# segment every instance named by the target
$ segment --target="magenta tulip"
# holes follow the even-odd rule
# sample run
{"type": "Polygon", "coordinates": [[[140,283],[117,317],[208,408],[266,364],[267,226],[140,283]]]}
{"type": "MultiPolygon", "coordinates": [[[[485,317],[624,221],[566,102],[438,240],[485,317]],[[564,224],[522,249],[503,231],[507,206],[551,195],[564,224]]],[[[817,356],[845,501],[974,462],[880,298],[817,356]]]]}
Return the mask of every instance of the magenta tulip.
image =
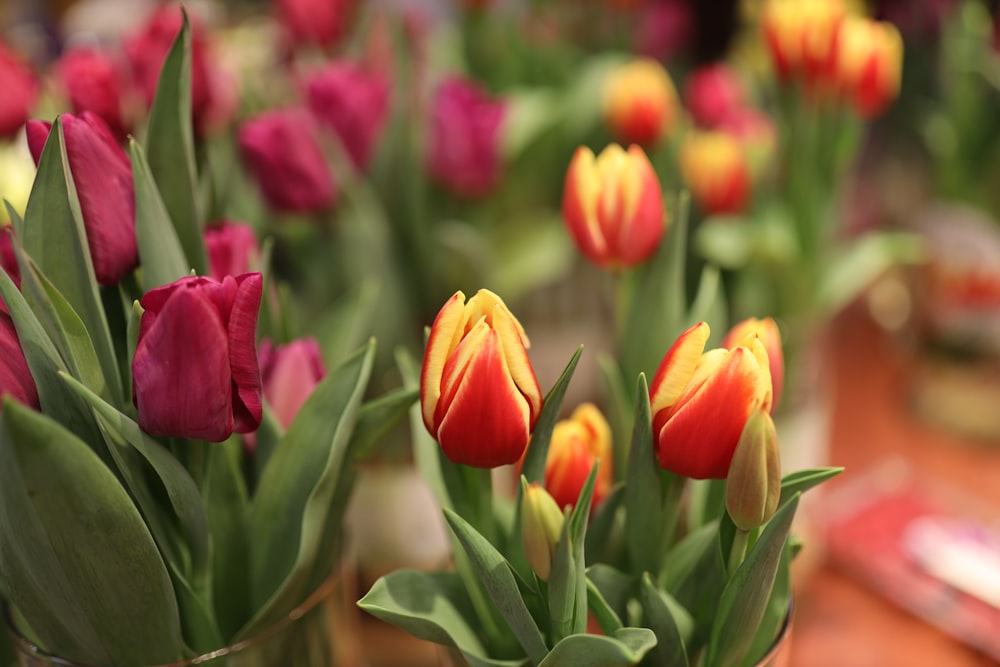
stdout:
{"type": "Polygon", "coordinates": [[[249,273],[236,277],[228,276],[220,282],[206,277],[186,277],[147,292],[140,301],[144,310],[140,323],[138,342],[132,366],[134,404],[138,407],[139,424],[144,431],[153,435],[201,439],[216,442],[224,440],[234,432],[247,433],[258,428],[262,415],[261,381],[255,343],[258,312],[262,296],[263,279],[261,273],[249,273]]]}
{"type": "Polygon", "coordinates": [[[331,63],[311,76],[304,85],[310,111],[335,133],[357,169],[365,170],[385,120],[389,98],[389,85],[385,77],[376,72],[371,72],[347,59],[331,63]]]}
{"type": "Polygon", "coordinates": [[[739,75],[732,67],[721,61],[700,67],[689,75],[684,86],[684,102],[696,124],[706,128],[716,128],[727,118],[746,106],[747,98],[743,83],[739,75]]]}
{"type": "Polygon", "coordinates": [[[260,352],[260,365],[265,399],[278,421],[283,427],[288,428],[303,404],[326,373],[320,349],[316,340],[312,338],[302,338],[283,345],[275,346],[266,340],[262,342],[260,352]]]}
{"type": "Polygon", "coordinates": [[[0,42],[0,139],[13,138],[25,124],[37,100],[39,85],[35,74],[28,65],[0,42]]]}
{"type": "Polygon", "coordinates": [[[279,20],[286,33],[286,37],[292,49],[302,45],[325,47],[333,46],[346,32],[352,4],[350,0],[275,0],[279,20]]]}
{"type": "Polygon", "coordinates": [[[0,227],[0,267],[7,273],[20,290],[21,282],[20,270],[13,247],[14,231],[12,226],[9,225],[0,227]]]}
{"type": "Polygon", "coordinates": [[[318,142],[316,123],[306,110],[294,108],[264,112],[244,123],[239,130],[239,144],[243,158],[256,180],[267,202],[277,211],[297,213],[313,213],[325,210],[332,206],[336,197],[334,181],[318,142]]]}
{"type": "Polygon", "coordinates": [[[221,282],[225,276],[236,276],[249,272],[259,259],[261,252],[256,234],[249,224],[224,220],[218,223],[207,226],[204,232],[204,240],[209,260],[210,275],[221,282]]]}
{"type": "MultiPolygon", "coordinates": [[[[61,117],[68,161],[78,195],[92,260],[97,280],[104,285],[116,285],[138,265],[138,254],[136,242],[134,191],[130,161],[104,121],[94,114],[86,111],[79,116],[64,113],[61,117]]],[[[34,120],[27,123],[27,139],[33,157],[37,165],[51,128],[51,123],[34,120]]]]}
{"type": "Polygon", "coordinates": [[[36,386],[28,366],[12,319],[8,313],[5,304],[0,300],[0,395],[9,395],[20,402],[38,410],[40,404],[36,386]]]}
{"type": "Polygon", "coordinates": [[[58,80],[67,95],[74,113],[79,114],[85,111],[89,111],[102,118],[118,140],[124,140],[128,132],[128,128],[123,117],[123,106],[125,91],[125,73],[121,64],[108,52],[96,48],[80,47],[71,49],[64,53],[57,65],[58,80]]]}

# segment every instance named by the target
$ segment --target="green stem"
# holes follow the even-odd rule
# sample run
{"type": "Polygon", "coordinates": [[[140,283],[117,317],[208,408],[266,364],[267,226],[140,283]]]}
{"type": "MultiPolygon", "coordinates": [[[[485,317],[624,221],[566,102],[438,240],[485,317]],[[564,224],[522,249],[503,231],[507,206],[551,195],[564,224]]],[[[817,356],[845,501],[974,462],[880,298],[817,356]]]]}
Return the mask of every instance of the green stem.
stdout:
{"type": "Polygon", "coordinates": [[[750,532],[737,528],[729,556],[728,571],[730,578],[743,561],[746,555],[750,532]]]}
{"type": "Polygon", "coordinates": [[[680,514],[681,514],[680,505],[688,479],[667,471],[661,471],[661,487],[663,491],[663,514],[665,520],[660,540],[660,546],[661,562],[657,565],[662,572],[664,564],[661,560],[667,555],[674,543],[678,530],[680,514]]]}

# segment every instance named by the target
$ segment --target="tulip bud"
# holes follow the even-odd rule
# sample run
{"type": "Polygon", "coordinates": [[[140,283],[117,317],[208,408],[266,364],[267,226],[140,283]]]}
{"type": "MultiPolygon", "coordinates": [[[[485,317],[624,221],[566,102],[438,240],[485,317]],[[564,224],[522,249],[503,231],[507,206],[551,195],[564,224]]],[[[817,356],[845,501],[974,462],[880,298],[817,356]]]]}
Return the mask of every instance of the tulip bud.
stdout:
{"type": "Polygon", "coordinates": [[[597,157],[586,147],[578,147],[567,172],[562,205],[563,219],[579,250],[594,263],[607,268],[620,268],[633,266],[648,259],[658,246],[665,228],[664,210],[660,185],[653,168],[642,149],[633,144],[626,153],[618,144],[611,144],[597,157]]]}
{"type": "Polygon", "coordinates": [[[897,28],[890,23],[860,18],[846,20],[841,30],[838,45],[837,76],[839,89],[849,100],[859,114],[866,118],[877,116],[897,97],[900,85],[903,51],[903,41],[897,28]]]}
{"type": "Polygon", "coordinates": [[[729,349],[739,346],[750,347],[753,337],[758,338],[766,350],[769,363],[769,368],[772,384],[772,411],[778,404],[783,386],[784,372],[783,350],[780,332],[773,318],[769,317],[761,319],[751,317],[740,322],[731,328],[722,341],[721,347],[729,349]]]}
{"type": "Polygon", "coordinates": [[[610,130],[617,140],[625,144],[635,143],[645,146],[652,146],[668,133],[674,125],[677,113],[677,95],[669,75],[660,63],[652,59],[642,58],[616,68],[608,77],[604,92],[604,115],[610,130]]]}
{"type": "Polygon", "coordinates": [[[243,123],[239,130],[238,137],[241,153],[269,205],[277,211],[296,213],[318,213],[334,205],[336,194],[334,180],[320,147],[314,119],[303,109],[290,108],[264,112],[243,123]]]}
{"type": "Polygon", "coordinates": [[[261,252],[254,229],[247,224],[225,220],[205,227],[204,240],[209,261],[210,275],[221,282],[225,276],[236,276],[249,272],[259,260],[261,252]]]}
{"type": "Polygon", "coordinates": [[[521,507],[521,526],[523,546],[529,565],[542,581],[548,580],[560,539],[565,519],[560,508],[550,494],[538,483],[525,485],[521,507]]]}
{"type": "Polygon", "coordinates": [[[96,48],[76,47],[65,52],[58,62],[57,70],[59,82],[67,94],[74,113],[79,114],[87,110],[100,117],[108,126],[114,136],[122,142],[129,132],[122,114],[125,83],[125,74],[120,66],[109,53],[96,48]]]}
{"type": "Polygon", "coordinates": [[[16,136],[31,114],[38,96],[39,86],[36,76],[28,64],[15,55],[4,43],[0,41],[0,104],[0,139],[10,139],[16,136]]]}
{"type": "Polygon", "coordinates": [[[302,338],[283,345],[275,346],[268,340],[262,341],[259,357],[264,396],[279,423],[285,428],[289,427],[303,404],[326,374],[319,345],[314,338],[302,338]]]}
{"type": "Polygon", "coordinates": [[[767,0],[763,11],[762,26],[765,40],[778,75],[783,81],[798,76],[804,76],[808,84],[816,85],[828,80],[835,63],[837,34],[845,15],[845,10],[842,0],[767,0]]]}
{"type": "Polygon", "coordinates": [[[389,86],[385,77],[375,72],[369,72],[347,59],[330,63],[306,81],[305,90],[311,112],[335,133],[357,169],[363,171],[366,167],[385,120],[388,109],[389,95],[389,86]]]}
{"type": "Polygon", "coordinates": [[[4,303],[0,300],[0,396],[8,395],[25,405],[38,409],[40,405],[36,385],[29,368],[13,322],[4,303]]]}
{"type": "Polygon", "coordinates": [[[741,345],[728,350],[720,348],[704,351],[710,332],[708,324],[701,322],[691,327],[678,338],[662,360],[650,388],[651,410],[653,414],[653,430],[660,466],[679,475],[700,479],[725,479],[731,459],[749,415],[756,410],[769,411],[773,402],[767,350],[757,338],[750,339],[748,347],[741,345]]]}
{"type": "Polygon", "coordinates": [[[685,104],[695,123],[706,128],[715,128],[729,116],[745,106],[747,102],[743,85],[736,71],[722,61],[701,67],[690,74],[684,85],[684,98],[685,104]]]}
{"type": "MultiPolygon", "coordinates": [[[[105,122],[95,114],[85,111],[78,117],[67,113],[60,116],[69,166],[76,189],[96,278],[103,285],[112,286],[117,284],[137,266],[139,262],[135,231],[135,205],[131,163],[105,122]]],[[[37,165],[51,128],[51,123],[33,120],[28,122],[26,130],[29,147],[37,165]]]]}
{"type": "Polygon", "coordinates": [[[420,395],[424,424],[441,446],[445,455],[453,462],[483,468],[492,468],[517,462],[527,446],[530,433],[542,407],[542,395],[527,353],[528,339],[521,325],[497,295],[483,288],[466,303],[464,294],[459,291],[444,305],[432,325],[422,365],[420,395]]]}
{"type": "Polygon", "coordinates": [[[780,451],[776,430],[770,415],[762,410],[755,410],[748,418],[733,455],[726,481],[726,505],[727,511],[737,528],[747,531],[760,527],[770,519],[776,512],[781,492],[781,474],[780,451]]]}
{"type": "Polygon", "coordinates": [[[292,49],[303,46],[317,46],[323,48],[331,47],[346,34],[349,23],[352,2],[348,0],[276,0],[278,18],[292,49]]]}
{"type": "Polygon", "coordinates": [[[255,343],[258,312],[262,295],[263,278],[259,272],[236,277],[228,276],[221,282],[207,277],[186,277],[147,292],[139,302],[144,310],[141,318],[137,345],[132,365],[133,400],[137,408],[140,428],[150,434],[221,442],[234,432],[245,433],[255,430],[261,422],[261,382],[255,343]]]}
{"type": "Polygon", "coordinates": [[[560,421],[555,425],[550,443],[545,470],[545,486],[560,507],[575,505],[595,463],[599,463],[597,478],[590,508],[596,507],[609,491],[612,481],[612,469],[611,432],[609,424],[597,407],[589,402],[577,407],[569,419],[560,421]]]}
{"type": "Polygon", "coordinates": [[[750,173],[748,155],[742,142],[734,135],[720,131],[691,131],[685,138],[680,150],[679,163],[684,180],[701,209],[710,214],[738,214],[746,209],[750,192],[750,173]]]}
{"type": "Polygon", "coordinates": [[[456,78],[449,78],[442,82],[436,91],[431,112],[429,136],[428,171],[433,179],[456,194],[467,197],[480,197],[494,188],[501,181],[503,164],[500,149],[500,131],[506,112],[504,103],[491,98],[474,83],[456,78]]]}

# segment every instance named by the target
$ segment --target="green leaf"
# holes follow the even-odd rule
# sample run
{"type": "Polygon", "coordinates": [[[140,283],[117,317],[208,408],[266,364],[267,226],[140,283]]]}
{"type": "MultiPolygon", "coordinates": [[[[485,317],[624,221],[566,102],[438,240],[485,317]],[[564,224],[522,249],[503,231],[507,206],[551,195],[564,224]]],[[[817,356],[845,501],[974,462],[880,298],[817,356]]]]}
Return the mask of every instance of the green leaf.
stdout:
{"type": "Polygon", "coordinates": [[[524,459],[522,473],[529,483],[543,481],[549,445],[554,427],[559,418],[562,401],[577,364],[582,353],[583,346],[579,346],[571,358],[560,377],[544,398],[542,410],[535,425],[524,459]]]}
{"type": "Polygon", "coordinates": [[[644,625],[652,630],[657,638],[657,645],[652,649],[651,656],[658,667],[688,667],[689,663],[686,648],[686,640],[690,636],[693,623],[691,615],[675,600],[667,592],[656,589],[649,575],[644,573],[640,584],[639,599],[643,613],[644,625]]]}
{"type": "Polygon", "coordinates": [[[599,562],[612,562],[620,541],[614,533],[620,509],[624,499],[624,485],[617,485],[611,491],[599,504],[590,519],[585,538],[586,565],[590,565],[599,562]]]}
{"type": "Polygon", "coordinates": [[[620,619],[628,619],[628,604],[636,590],[636,582],[635,578],[609,565],[603,564],[597,564],[587,569],[587,578],[600,593],[605,602],[620,619]]]}
{"type": "Polygon", "coordinates": [[[842,467],[827,467],[797,471],[787,474],[782,480],[781,493],[778,506],[781,506],[797,493],[804,493],[810,489],[840,474],[845,469],[842,467]]]}
{"type": "Polygon", "coordinates": [[[706,265],[701,273],[697,291],[685,321],[685,326],[690,326],[701,321],[706,321],[714,328],[722,329],[727,325],[728,310],[720,272],[717,266],[706,265]]]}
{"type": "Polygon", "coordinates": [[[20,237],[23,233],[23,226],[24,224],[23,219],[17,210],[6,198],[3,202],[16,237],[20,237]]]}
{"type": "Polygon", "coordinates": [[[364,403],[359,411],[352,440],[351,450],[356,458],[363,459],[373,455],[382,440],[408,412],[419,396],[419,390],[412,388],[404,388],[384,395],[375,400],[364,403]]]}
{"type": "Polygon", "coordinates": [[[912,233],[868,233],[854,242],[828,267],[819,286],[816,298],[826,313],[835,313],[852,300],[888,269],[898,264],[914,264],[925,260],[927,252],[924,240],[912,233]]]}
{"type": "Polygon", "coordinates": [[[726,564],[720,542],[719,520],[705,525],[689,534],[669,551],[664,559],[660,588],[669,592],[695,619],[695,631],[689,646],[694,647],[707,640],[707,633],[717,614],[717,609],[726,579],[726,564]]]}
{"type": "Polygon", "coordinates": [[[325,569],[328,576],[338,555],[335,551],[321,552],[320,548],[340,534],[343,518],[340,503],[346,503],[351,465],[349,447],[357,414],[370,375],[375,343],[371,342],[326,377],[312,392],[272,455],[260,479],[249,512],[251,585],[253,605],[257,612],[237,636],[249,636],[285,615],[308,595],[317,571],[325,569]]]}
{"type": "Polygon", "coordinates": [[[556,642],[568,635],[586,632],[587,620],[587,582],[585,570],[585,539],[592,498],[597,479],[598,465],[594,464],[575,504],[565,521],[548,583],[549,605],[553,634],[552,641],[556,642]]]}
{"type": "Polygon", "coordinates": [[[193,268],[198,275],[207,275],[207,258],[203,240],[198,199],[192,120],[191,95],[191,28],[185,11],[182,27],[164,61],[149,119],[146,138],[146,152],[150,171],[160,193],[187,259],[186,266],[193,268]]]}
{"type": "Polygon", "coordinates": [[[795,495],[781,508],[764,528],[759,538],[750,550],[746,558],[730,578],[724,589],[706,653],[706,667],[727,667],[740,665],[751,647],[759,628],[770,598],[786,541],[797,506],[799,496],[795,495]]]}
{"type": "Polygon", "coordinates": [[[645,572],[657,573],[661,555],[659,551],[659,540],[653,538],[661,534],[664,523],[661,507],[663,502],[656,458],[654,452],[650,403],[645,376],[640,374],[637,383],[634,423],[629,455],[624,499],[626,516],[625,532],[630,571],[639,574],[645,572]]]}
{"type": "Polygon", "coordinates": [[[575,667],[624,667],[637,664],[657,644],[657,639],[653,632],[646,628],[625,627],[617,631],[611,636],[604,636],[585,634],[572,635],[560,641],[537,667],[562,667],[568,665],[575,667]]]}
{"type": "Polygon", "coordinates": [[[587,583],[587,592],[588,608],[603,633],[607,635],[612,633],[623,627],[623,624],[620,617],[604,598],[601,592],[597,586],[588,576],[587,583]]]}
{"type": "Polygon", "coordinates": [[[756,667],[762,658],[773,648],[775,643],[790,620],[791,610],[791,591],[790,568],[793,548],[791,544],[786,544],[782,554],[772,593],[770,597],[759,629],[743,663],[743,667],[756,667]]]}
{"type": "Polygon", "coordinates": [[[169,575],[146,525],[122,486],[85,443],[47,417],[6,398],[0,418],[0,569],[6,573],[12,603],[23,614],[45,649],[80,664],[139,665],[170,663],[183,657],[179,615],[169,575]]]}
{"type": "Polygon", "coordinates": [[[690,490],[686,516],[689,529],[697,528],[717,520],[725,513],[725,480],[689,480],[690,490]]]}
{"type": "Polygon", "coordinates": [[[729,270],[739,270],[749,263],[754,254],[755,240],[751,224],[742,218],[723,216],[713,216],[701,222],[695,233],[694,246],[697,253],[707,261],[729,270]]]}
{"type": "Polygon", "coordinates": [[[443,514],[464,549],[491,599],[525,652],[534,663],[539,663],[548,651],[542,634],[531,615],[520,592],[513,570],[502,554],[459,515],[446,509],[443,514]]]}
{"type": "Polygon", "coordinates": [[[142,269],[142,283],[145,291],[170,283],[189,274],[191,269],[153,177],[141,146],[131,139],[129,145],[135,194],[136,238],[142,269]]]}
{"type": "MultiPolygon", "coordinates": [[[[103,374],[115,403],[124,401],[117,358],[97,285],[83,221],[67,158],[61,120],[56,118],[40,158],[34,184],[25,212],[24,231],[20,239],[27,254],[79,317],[92,340],[103,374]]],[[[29,269],[22,265],[22,274],[29,269]]]]}
{"type": "Polygon", "coordinates": [[[607,417],[612,431],[613,455],[613,474],[616,481],[625,482],[629,447],[628,447],[634,415],[631,399],[621,370],[616,359],[609,355],[603,354],[597,358],[602,378],[607,417]]]}

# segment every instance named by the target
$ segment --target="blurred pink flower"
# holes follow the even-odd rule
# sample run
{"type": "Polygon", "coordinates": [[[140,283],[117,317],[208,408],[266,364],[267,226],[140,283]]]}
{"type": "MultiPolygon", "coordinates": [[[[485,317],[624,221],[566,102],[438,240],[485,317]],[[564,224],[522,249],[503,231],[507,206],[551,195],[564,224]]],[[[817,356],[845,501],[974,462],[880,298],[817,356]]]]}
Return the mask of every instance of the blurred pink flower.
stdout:
{"type": "Polygon", "coordinates": [[[255,233],[252,227],[245,223],[224,220],[207,226],[204,231],[204,240],[209,260],[211,277],[221,281],[227,275],[236,276],[249,272],[260,257],[260,247],[255,233]]]}
{"type": "Polygon", "coordinates": [[[352,4],[351,0],[274,0],[279,21],[287,33],[288,45],[292,50],[299,46],[306,45],[324,47],[330,47],[342,38],[346,32],[352,4]]]}
{"type": "Polygon", "coordinates": [[[39,89],[37,77],[29,65],[12,52],[4,43],[0,41],[0,139],[13,138],[25,124],[37,100],[39,89]]]}
{"type": "Polygon", "coordinates": [[[634,50],[639,54],[665,62],[689,49],[694,31],[694,23],[689,6],[681,0],[661,0],[652,3],[644,10],[645,16],[640,20],[634,39],[634,50]]]}
{"type": "Polygon", "coordinates": [[[65,52],[57,63],[58,80],[68,96],[73,112],[79,114],[85,111],[89,111],[102,118],[119,141],[123,141],[129,130],[123,116],[123,105],[126,87],[126,77],[122,64],[111,53],[97,48],[85,47],[75,47],[65,52]]]}
{"type": "Polygon", "coordinates": [[[700,67],[688,75],[685,82],[683,94],[684,103],[696,124],[706,128],[714,128],[747,103],[745,90],[737,72],[722,61],[700,67]]]}
{"type": "Polygon", "coordinates": [[[28,406],[38,409],[40,405],[36,384],[31,374],[12,319],[7,311],[6,305],[0,300],[0,396],[7,395],[28,406]]]}
{"type": "Polygon", "coordinates": [[[315,339],[307,337],[295,340],[283,345],[274,345],[268,340],[262,341],[259,355],[263,388],[265,400],[280,424],[285,428],[289,427],[303,404],[317,385],[325,376],[326,372],[319,346],[315,339]]]}
{"type": "Polygon", "coordinates": [[[12,226],[8,225],[0,227],[0,266],[10,277],[16,286],[20,289],[21,283],[20,269],[16,259],[13,246],[14,231],[12,226]]]}

